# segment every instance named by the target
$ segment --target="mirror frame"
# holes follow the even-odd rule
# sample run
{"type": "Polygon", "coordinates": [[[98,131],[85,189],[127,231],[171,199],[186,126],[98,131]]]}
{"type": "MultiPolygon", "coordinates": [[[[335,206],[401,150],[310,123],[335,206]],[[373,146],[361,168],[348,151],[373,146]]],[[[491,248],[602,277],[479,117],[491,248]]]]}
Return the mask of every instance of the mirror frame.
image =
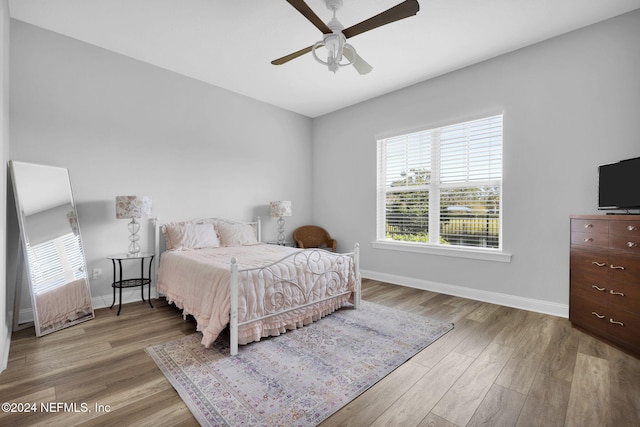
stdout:
{"type": "MultiPolygon", "coordinates": [[[[14,330],[23,328],[19,323],[19,315],[23,282],[23,278],[26,273],[29,286],[33,314],[36,336],[41,336],[93,319],[95,315],[91,298],[90,284],[88,279],[86,258],[79,225],[76,205],[73,195],[68,168],[10,160],[9,165],[10,173],[13,189],[18,222],[20,230],[16,278],[16,285],[14,315],[14,330]],[[63,323],[58,323],[42,328],[36,292],[36,285],[33,279],[34,266],[32,266],[28,251],[29,239],[29,230],[27,230],[27,220],[24,209],[24,196],[20,194],[20,178],[16,172],[16,167],[22,165],[55,169],[59,172],[65,174],[68,188],[70,207],[73,209],[68,211],[66,219],[73,233],[77,235],[78,243],[80,247],[81,265],[79,271],[84,272],[83,276],[70,281],[66,281],[60,288],[83,279],[90,308],[90,312],[63,323]]],[[[87,310],[87,306],[79,308],[87,310]]]]}

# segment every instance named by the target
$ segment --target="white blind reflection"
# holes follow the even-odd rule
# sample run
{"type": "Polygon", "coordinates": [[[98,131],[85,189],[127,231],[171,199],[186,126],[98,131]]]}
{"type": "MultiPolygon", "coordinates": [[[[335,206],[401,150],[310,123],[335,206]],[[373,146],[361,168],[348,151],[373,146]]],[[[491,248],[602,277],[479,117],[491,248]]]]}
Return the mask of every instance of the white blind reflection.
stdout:
{"type": "Polygon", "coordinates": [[[27,244],[27,252],[30,262],[32,279],[34,288],[33,291],[36,294],[44,292],[73,281],[84,277],[84,261],[83,254],[79,239],[75,233],[70,233],[59,237],[33,246],[27,244]]]}

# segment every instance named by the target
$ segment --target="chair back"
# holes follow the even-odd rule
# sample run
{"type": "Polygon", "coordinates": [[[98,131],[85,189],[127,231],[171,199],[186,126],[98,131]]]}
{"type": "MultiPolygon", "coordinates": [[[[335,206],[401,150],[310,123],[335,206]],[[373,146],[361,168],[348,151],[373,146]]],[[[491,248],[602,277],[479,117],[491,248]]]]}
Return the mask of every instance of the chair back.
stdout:
{"type": "Polygon", "coordinates": [[[335,252],[336,248],[336,243],[335,239],[332,239],[328,232],[320,226],[308,225],[297,228],[293,233],[293,237],[298,247],[303,248],[325,248],[335,252]]]}

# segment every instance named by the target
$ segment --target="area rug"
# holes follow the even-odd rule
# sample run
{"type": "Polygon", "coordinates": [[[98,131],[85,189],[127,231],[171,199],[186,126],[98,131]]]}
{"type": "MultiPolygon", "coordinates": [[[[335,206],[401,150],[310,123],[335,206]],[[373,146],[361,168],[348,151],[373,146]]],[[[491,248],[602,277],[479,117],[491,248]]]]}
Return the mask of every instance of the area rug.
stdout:
{"type": "Polygon", "coordinates": [[[302,328],[240,347],[238,356],[229,356],[228,336],[218,338],[208,350],[200,344],[202,334],[198,333],[173,341],[145,349],[179,394],[200,424],[206,426],[315,426],[365,391],[427,346],[453,328],[453,324],[439,322],[417,314],[408,313],[363,300],[360,310],[346,307],[302,328]]]}

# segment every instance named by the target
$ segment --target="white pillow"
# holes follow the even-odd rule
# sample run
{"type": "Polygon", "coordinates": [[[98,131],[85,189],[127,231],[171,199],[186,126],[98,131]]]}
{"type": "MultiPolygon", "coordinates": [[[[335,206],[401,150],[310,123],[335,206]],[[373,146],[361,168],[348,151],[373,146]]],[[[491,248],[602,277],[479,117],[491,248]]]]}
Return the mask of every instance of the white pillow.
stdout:
{"type": "Polygon", "coordinates": [[[213,225],[214,224],[197,224],[186,222],[170,223],[165,225],[163,231],[165,238],[167,250],[179,250],[190,249],[211,248],[220,247],[220,241],[213,225]]]}
{"type": "Polygon", "coordinates": [[[254,228],[249,224],[236,224],[218,223],[217,228],[220,238],[221,246],[241,246],[258,244],[254,228]]]}

